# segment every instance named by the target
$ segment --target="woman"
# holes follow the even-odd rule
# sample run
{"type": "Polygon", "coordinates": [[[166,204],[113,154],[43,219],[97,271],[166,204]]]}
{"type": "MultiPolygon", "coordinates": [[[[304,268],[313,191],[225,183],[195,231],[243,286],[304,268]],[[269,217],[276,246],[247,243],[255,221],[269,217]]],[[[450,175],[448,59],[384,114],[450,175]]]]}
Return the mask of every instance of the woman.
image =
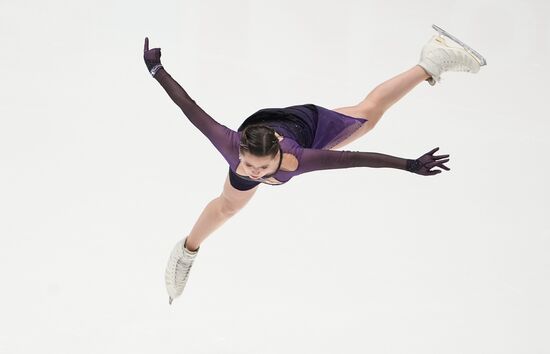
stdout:
{"type": "Polygon", "coordinates": [[[442,73],[448,71],[464,71],[476,73],[485,62],[477,53],[449,34],[434,26],[441,33],[432,37],[422,50],[420,62],[408,70],[379,85],[357,105],[330,110],[313,104],[298,105],[282,108],[269,108],[260,110],[246,119],[236,132],[217,122],[202,110],[180,85],[166,72],[160,61],[160,48],[149,49],[148,38],[144,40],[144,60],[149,71],[188,118],[212,143],[228,162],[229,170],[222,193],[207,205],[188,236],[177,243],[172,252],[166,270],[165,279],[170,302],[182,293],[201,243],[214,231],[245,206],[255,193],[259,184],[264,183],[277,185],[286,183],[294,176],[316,170],[358,167],[383,167],[400,169],[427,176],[438,174],[443,170],[451,170],[444,164],[449,161],[449,155],[433,155],[440,148],[435,148],[416,159],[406,159],[378,153],[334,150],[348,144],[362,136],[374,127],[387,109],[422,81],[428,81],[432,86],[439,81],[442,73]],[[454,40],[462,46],[449,46],[442,35],[454,40]]]}

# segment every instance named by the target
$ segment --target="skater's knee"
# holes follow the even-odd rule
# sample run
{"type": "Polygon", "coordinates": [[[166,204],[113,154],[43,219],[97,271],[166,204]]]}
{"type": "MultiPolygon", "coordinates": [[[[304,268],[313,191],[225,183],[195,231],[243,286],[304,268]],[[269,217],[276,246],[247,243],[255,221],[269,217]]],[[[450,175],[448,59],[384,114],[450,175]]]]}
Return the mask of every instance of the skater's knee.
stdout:
{"type": "Polygon", "coordinates": [[[361,102],[359,106],[361,110],[367,118],[381,117],[387,108],[384,104],[383,100],[379,100],[374,97],[368,97],[362,102],[361,102]]]}
{"type": "Polygon", "coordinates": [[[231,217],[238,213],[243,207],[244,205],[237,204],[221,196],[221,197],[218,198],[220,207],[219,208],[221,214],[225,217],[231,217]]]}
{"type": "Polygon", "coordinates": [[[382,105],[378,104],[375,102],[365,102],[365,103],[362,108],[364,116],[367,118],[371,126],[371,128],[375,126],[383,115],[385,111],[384,107],[382,105]]]}

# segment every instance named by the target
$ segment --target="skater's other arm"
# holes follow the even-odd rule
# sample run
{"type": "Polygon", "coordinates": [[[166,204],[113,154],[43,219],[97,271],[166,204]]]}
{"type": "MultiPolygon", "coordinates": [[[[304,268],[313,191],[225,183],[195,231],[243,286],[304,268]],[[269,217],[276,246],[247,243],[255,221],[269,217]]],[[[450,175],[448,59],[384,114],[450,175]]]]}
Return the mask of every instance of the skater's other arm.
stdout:
{"type": "Polygon", "coordinates": [[[216,121],[203,110],[196,103],[171,75],[163,68],[161,68],[155,73],[154,77],[164,89],[172,100],[183,112],[191,122],[194,125],[206,136],[210,137],[216,134],[216,130],[229,129],[216,121]]]}
{"type": "Polygon", "coordinates": [[[229,162],[228,155],[231,153],[235,153],[238,148],[238,133],[219,123],[210,116],[194,101],[177,81],[165,70],[160,62],[160,48],[148,49],[148,38],[146,38],[144,48],[144,60],[150,72],[163,88],[172,100],[182,111],[192,124],[196,126],[213,144],[229,162]]]}
{"type": "Polygon", "coordinates": [[[436,148],[417,159],[407,159],[379,153],[371,152],[323,150],[303,148],[300,158],[299,172],[304,173],[316,170],[335,169],[358,167],[385,168],[391,168],[405,170],[423,175],[432,175],[440,173],[442,170],[430,170],[434,167],[440,167],[446,170],[451,170],[443,164],[449,161],[449,155],[443,155],[435,156],[432,154],[440,148],[436,148]]]}

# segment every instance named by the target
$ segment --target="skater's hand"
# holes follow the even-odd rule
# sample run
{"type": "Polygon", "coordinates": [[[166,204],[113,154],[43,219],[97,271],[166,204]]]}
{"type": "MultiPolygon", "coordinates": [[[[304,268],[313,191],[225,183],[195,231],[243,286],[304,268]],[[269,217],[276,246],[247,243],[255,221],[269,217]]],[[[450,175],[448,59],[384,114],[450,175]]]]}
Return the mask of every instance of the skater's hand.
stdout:
{"type": "Polygon", "coordinates": [[[144,50],[144,60],[147,67],[150,73],[154,76],[157,71],[162,67],[160,60],[161,54],[161,49],[157,48],[149,49],[149,41],[148,37],[145,37],[144,50]]]}
{"type": "Polygon", "coordinates": [[[451,169],[444,165],[449,161],[448,157],[451,155],[433,155],[439,148],[439,146],[415,160],[409,160],[407,164],[407,170],[425,176],[438,174],[442,172],[442,169],[437,169],[431,170],[435,167],[439,167],[448,171],[451,169]]]}

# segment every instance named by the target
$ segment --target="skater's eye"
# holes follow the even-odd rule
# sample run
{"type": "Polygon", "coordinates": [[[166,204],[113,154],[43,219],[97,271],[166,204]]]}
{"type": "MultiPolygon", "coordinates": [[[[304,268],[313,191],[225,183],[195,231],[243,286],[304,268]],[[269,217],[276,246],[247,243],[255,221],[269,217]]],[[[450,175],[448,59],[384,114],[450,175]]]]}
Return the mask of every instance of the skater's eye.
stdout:
{"type": "MultiPolygon", "coordinates": [[[[265,169],[269,166],[267,165],[263,165],[265,166],[261,166],[260,168],[265,169]]],[[[252,167],[250,164],[246,163],[245,165],[248,167],[252,167]]]]}

